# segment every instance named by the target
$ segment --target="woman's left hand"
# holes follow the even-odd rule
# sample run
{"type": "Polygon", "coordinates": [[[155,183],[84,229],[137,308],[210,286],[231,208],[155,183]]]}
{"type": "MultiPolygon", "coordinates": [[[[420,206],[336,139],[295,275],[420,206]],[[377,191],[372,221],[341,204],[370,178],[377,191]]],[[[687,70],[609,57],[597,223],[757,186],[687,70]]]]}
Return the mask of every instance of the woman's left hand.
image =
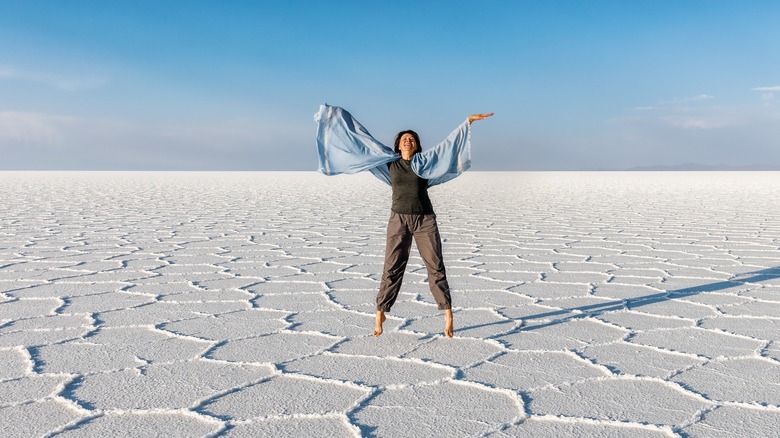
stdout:
{"type": "Polygon", "coordinates": [[[490,113],[485,113],[473,114],[469,116],[467,120],[468,120],[469,124],[477,120],[483,120],[493,115],[494,113],[492,112],[490,113]]]}

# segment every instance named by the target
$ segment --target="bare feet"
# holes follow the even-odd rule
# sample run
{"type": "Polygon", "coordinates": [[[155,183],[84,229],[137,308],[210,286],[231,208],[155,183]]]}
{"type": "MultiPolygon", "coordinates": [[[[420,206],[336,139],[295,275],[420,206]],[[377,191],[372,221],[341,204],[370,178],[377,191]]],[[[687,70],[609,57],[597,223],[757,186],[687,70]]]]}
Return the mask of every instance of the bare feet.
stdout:
{"type": "Polygon", "coordinates": [[[383,323],[384,323],[386,319],[385,315],[383,311],[377,311],[376,314],[376,324],[375,329],[372,336],[376,337],[380,336],[383,332],[383,323]]]}
{"type": "Polygon", "coordinates": [[[446,309],[445,312],[445,326],[444,333],[446,337],[452,338],[454,334],[453,323],[453,317],[452,310],[450,309],[446,309]]]}

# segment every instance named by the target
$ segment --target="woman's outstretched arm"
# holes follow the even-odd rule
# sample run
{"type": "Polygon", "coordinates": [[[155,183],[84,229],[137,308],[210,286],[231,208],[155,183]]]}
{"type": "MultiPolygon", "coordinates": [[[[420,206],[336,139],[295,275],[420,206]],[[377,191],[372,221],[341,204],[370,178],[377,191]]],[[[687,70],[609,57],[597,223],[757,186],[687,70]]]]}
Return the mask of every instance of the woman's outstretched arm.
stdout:
{"type": "Polygon", "coordinates": [[[469,124],[477,120],[483,120],[493,115],[495,113],[491,112],[489,113],[485,113],[473,114],[469,116],[467,120],[468,120],[469,124]]]}

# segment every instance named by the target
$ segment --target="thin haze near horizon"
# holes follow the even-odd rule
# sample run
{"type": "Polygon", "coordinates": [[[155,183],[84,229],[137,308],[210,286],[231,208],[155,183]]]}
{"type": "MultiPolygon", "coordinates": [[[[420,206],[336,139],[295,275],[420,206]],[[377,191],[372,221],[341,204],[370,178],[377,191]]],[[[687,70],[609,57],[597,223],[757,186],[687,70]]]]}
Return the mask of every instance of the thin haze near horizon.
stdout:
{"type": "Polygon", "coordinates": [[[391,143],[395,133],[408,128],[420,132],[424,148],[440,141],[470,113],[494,111],[494,118],[475,124],[473,135],[474,170],[552,170],[613,169],[689,163],[780,166],[780,25],[780,3],[768,1],[607,1],[427,2],[219,2],[215,1],[117,2],[87,1],[59,2],[32,1],[0,3],[0,170],[316,170],[313,116],[321,103],[343,106],[381,141],[391,143]]]}

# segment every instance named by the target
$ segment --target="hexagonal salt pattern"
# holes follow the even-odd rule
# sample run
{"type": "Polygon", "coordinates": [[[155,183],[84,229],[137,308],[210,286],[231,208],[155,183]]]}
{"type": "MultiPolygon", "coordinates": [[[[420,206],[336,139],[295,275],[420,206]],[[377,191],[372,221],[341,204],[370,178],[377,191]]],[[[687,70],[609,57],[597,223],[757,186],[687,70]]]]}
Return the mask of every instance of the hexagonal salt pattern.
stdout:
{"type": "Polygon", "coordinates": [[[567,417],[577,417],[635,423],[646,422],[652,424],[673,426],[693,421],[699,411],[712,407],[713,403],[666,382],[656,380],[632,378],[601,378],[581,381],[552,388],[544,388],[530,392],[530,411],[537,414],[567,417]]]}
{"type": "Polygon", "coordinates": [[[5,212],[0,218],[0,419],[4,436],[102,437],[107,436],[486,436],[699,437],[774,436],[780,419],[780,233],[777,173],[470,173],[430,191],[438,214],[454,307],[456,337],[442,337],[443,319],[430,295],[421,258],[413,251],[402,290],[379,338],[372,337],[376,288],[381,277],[389,191],[369,175],[329,178],[313,173],[0,173],[0,195],[5,212]]]}

